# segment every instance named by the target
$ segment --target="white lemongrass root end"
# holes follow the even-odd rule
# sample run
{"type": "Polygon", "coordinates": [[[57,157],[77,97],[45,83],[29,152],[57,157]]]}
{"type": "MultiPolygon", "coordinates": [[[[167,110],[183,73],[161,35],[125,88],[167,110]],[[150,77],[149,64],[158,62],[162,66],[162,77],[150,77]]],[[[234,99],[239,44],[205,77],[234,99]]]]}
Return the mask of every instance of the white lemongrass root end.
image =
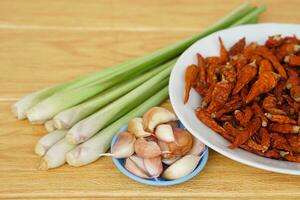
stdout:
{"type": "Polygon", "coordinates": [[[57,130],[55,130],[43,136],[37,143],[35,147],[35,153],[40,156],[43,156],[48,150],[50,148],[59,141],[64,138],[67,131],[57,130]]]}
{"type": "Polygon", "coordinates": [[[65,137],[67,142],[69,142],[71,144],[78,144],[79,143],[77,139],[75,137],[74,139],[73,133],[72,135],[69,131],[66,135],[66,137],[65,137]]]}
{"type": "Polygon", "coordinates": [[[49,168],[48,169],[48,164],[46,160],[42,159],[42,161],[41,161],[39,166],[38,169],[41,170],[48,170],[49,168]]]}
{"type": "Polygon", "coordinates": [[[66,154],[76,147],[76,145],[70,144],[63,138],[49,149],[43,158],[44,162],[45,160],[45,165],[44,163],[42,164],[47,166],[45,167],[43,167],[49,169],[58,167],[62,165],[66,162],[66,154]]]}
{"type": "Polygon", "coordinates": [[[62,120],[58,119],[55,119],[54,117],[53,122],[56,129],[68,129],[68,128],[62,120]]]}
{"type": "Polygon", "coordinates": [[[26,113],[26,115],[28,119],[31,123],[32,124],[41,124],[46,123],[44,122],[48,119],[43,119],[41,115],[40,114],[42,113],[36,112],[37,111],[33,108],[29,110],[26,113]]]}
{"type": "Polygon", "coordinates": [[[27,118],[26,115],[26,113],[20,108],[19,107],[17,104],[18,103],[16,103],[12,105],[11,108],[12,113],[13,113],[18,120],[23,120],[27,118]]]}
{"type": "Polygon", "coordinates": [[[54,131],[56,128],[55,128],[53,120],[49,120],[45,122],[44,126],[47,131],[50,132],[54,131]]]}
{"type": "Polygon", "coordinates": [[[48,149],[48,148],[39,143],[37,143],[35,147],[35,153],[40,156],[46,155],[45,154],[48,149]]]}

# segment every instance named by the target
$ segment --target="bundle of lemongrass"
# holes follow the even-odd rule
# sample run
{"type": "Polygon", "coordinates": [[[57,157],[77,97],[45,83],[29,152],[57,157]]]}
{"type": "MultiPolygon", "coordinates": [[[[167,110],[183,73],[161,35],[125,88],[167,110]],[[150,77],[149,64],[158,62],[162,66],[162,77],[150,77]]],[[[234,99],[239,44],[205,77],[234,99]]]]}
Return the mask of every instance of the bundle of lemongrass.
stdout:
{"type": "Polygon", "coordinates": [[[66,161],[73,166],[80,166],[88,164],[96,160],[109,149],[112,138],[116,132],[132,118],[143,115],[149,108],[159,104],[168,97],[168,83],[169,75],[175,62],[177,57],[187,48],[196,41],[216,31],[230,27],[250,23],[256,23],[258,15],[264,11],[265,7],[254,7],[247,4],[243,4],[219,21],[204,31],[189,38],[162,49],[135,59],[77,79],[61,84],[47,88],[24,97],[12,106],[12,110],[16,117],[21,120],[26,118],[33,124],[44,124],[49,133],[41,138],[36,145],[35,151],[39,156],[43,156],[43,160],[41,166],[42,169],[54,168],[63,165],[66,161]]]}

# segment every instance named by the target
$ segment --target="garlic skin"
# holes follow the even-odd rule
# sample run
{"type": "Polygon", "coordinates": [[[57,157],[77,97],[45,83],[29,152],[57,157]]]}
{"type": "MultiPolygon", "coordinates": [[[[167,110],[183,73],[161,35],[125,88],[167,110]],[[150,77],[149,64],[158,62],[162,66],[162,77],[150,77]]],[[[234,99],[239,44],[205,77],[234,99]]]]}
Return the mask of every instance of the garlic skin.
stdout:
{"type": "Polygon", "coordinates": [[[130,160],[134,162],[136,166],[142,170],[142,171],[148,175],[146,172],[147,171],[144,164],[144,159],[137,156],[137,155],[133,155],[128,158],[132,159],[130,160]]]}
{"type": "Polygon", "coordinates": [[[161,156],[159,156],[157,157],[148,159],[144,159],[144,165],[147,172],[152,178],[157,178],[162,173],[163,169],[162,160],[161,161],[161,156]]]}
{"type": "Polygon", "coordinates": [[[143,126],[146,131],[153,133],[156,126],[160,124],[166,123],[172,121],[176,121],[177,119],[176,115],[173,113],[164,108],[160,107],[153,107],[146,112],[143,117],[143,126]]]}
{"type": "Polygon", "coordinates": [[[176,142],[167,143],[170,151],[173,155],[179,156],[182,156],[186,154],[190,151],[193,145],[193,136],[187,131],[183,129],[177,128],[173,128],[173,132],[175,137],[176,142]]]}
{"type": "Polygon", "coordinates": [[[158,139],[165,142],[174,142],[175,140],[174,134],[173,133],[172,126],[168,124],[161,124],[156,127],[155,134],[158,139]]]}
{"type": "Polygon", "coordinates": [[[152,141],[147,141],[143,138],[138,138],[135,143],[134,146],[135,153],[140,157],[143,158],[153,158],[161,155],[161,151],[160,148],[156,142],[152,141]]]}
{"type": "Polygon", "coordinates": [[[137,138],[142,137],[147,137],[151,135],[151,133],[150,132],[146,132],[143,127],[143,119],[141,118],[136,118],[132,119],[128,124],[128,128],[127,131],[135,135],[137,138]]]}
{"type": "Polygon", "coordinates": [[[187,154],[195,155],[196,156],[200,156],[204,151],[206,147],[204,143],[203,143],[195,137],[193,137],[193,145],[191,149],[187,154]]]}
{"type": "Polygon", "coordinates": [[[145,179],[151,178],[142,170],[129,158],[128,157],[125,161],[125,166],[124,164],[125,169],[126,169],[133,174],[142,178],[147,178],[145,179]]]}
{"type": "Polygon", "coordinates": [[[176,157],[175,155],[171,154],[170,148],[169,150],[169,144],[163,141],[160,141],[159,139],[158,144],[162,152],[165,152],[162,154],[162,158],[165,159],[172,159],[176,157]],[[166,153],[166,152],[170,152],[170,153],[166,153]]]}
{"type": "Polygon", "coordinates": [[[111,151],[112,155],[116,158],[125,158],[129,157],[134,154],[134,146],[136,139],[134,135],[128,132],[121,132],[118,137],[118,139],[116,143],[112,146],[112,150],[111,151]]]}
{"type": "Polygon", "coordinates": [[[200,158],[199,156],[191,155],[185,155],[185,156],[178,160],[170,166],[163,172],[162,177],[168,180],[173,180],[181,178],[193,172],[194,170],[197,166],[200,160],[200,158]]]}

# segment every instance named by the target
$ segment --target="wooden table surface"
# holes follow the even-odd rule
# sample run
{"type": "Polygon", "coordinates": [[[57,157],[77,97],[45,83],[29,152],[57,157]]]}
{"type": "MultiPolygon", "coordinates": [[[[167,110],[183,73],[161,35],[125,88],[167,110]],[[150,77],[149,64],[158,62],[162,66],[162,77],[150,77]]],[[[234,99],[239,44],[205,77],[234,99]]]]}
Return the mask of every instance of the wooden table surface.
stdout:
{"type": "MultiPolygon", "coordinates": [[[[200,0],[149,0],[97,0],[85,1],[59,0],[55,1],[43,0],[0,0],[0,165],[0,199],[45,199],[49,198],[66,199],[151,199],[265,199],[300,199],[300,177],[272,173],[249,167],[231,160],[211,150],[209,160],[204,170],[190,181],[176,186],[160,188],[142,185],[129,179],[119,172],[113,164],[110,158],[103,158],[90,165],[79,168],[74,168],[66,165],[57,169],[46,171],[36,170],[40,160],[33,152],[33,147],[37,141],[45,132],[44,127],[31,125],[26,121],[17,121],[10,112],[10,107],[13,102],[27,93],[89,73],[135,57],[159,48],[200,31],[220,18],[242,2],[238,0],[200,0]]],[[[300,0],[270,0],[263,2],[268,6],[268,10],[261,16],[260,22],[277,22],[300,23],[300,0]]],[[[252,1],[256,4],[261,1],[252,1]]]]}

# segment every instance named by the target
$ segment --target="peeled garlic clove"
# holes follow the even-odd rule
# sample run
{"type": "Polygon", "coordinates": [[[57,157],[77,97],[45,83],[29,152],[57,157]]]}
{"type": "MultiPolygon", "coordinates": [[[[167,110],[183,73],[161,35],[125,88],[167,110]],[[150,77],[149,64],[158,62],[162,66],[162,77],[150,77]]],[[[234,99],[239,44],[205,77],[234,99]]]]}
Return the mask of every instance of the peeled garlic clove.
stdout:
{"type": "Polygon", "coordinates": [[[134,152],[134,144],[136,140],[133,134],[132,134],[128,132],[123,132],[119,134],[117,142],[112,146],[112,152],[111,150],[112,155],[116,158],[126,158],[131,156],[134,152]]]}
{"type": "Polygon", "coordinates": [[[187,131],[183,129],[177,128],[173,128],[173,132],[175,137],[175,142],[168,143],[168,145],[169,149],[172,154],[180,156],[184,155],[191,150],[193,143],[193,136],[187,131]]]}
{"type": "Polygon", "coordinates": [[[172,126],[168,124],[160,124],[162,125],[158,125],[155,131],[155,134],[158,139],[163,141],[166,142],[174,142],[175,140],[174,134],[173,133],[172,126]]]}
{"type": "Polygon", "coordinates": [[[158,157],[146,159],[144,159],[144,165],[147,172],[150,176],[154,178],[160,176],[161,172],[162,174],[163,168],[162,161],[160,156],[158,156],[158,157]]]}
{"type": "Polygon", "coordinates": [[[125,165],[124,166],[127,170],[133,174],[142,178],[151,178],[142,170],[129,158],[128,157],[125,161],[125,165]]]}
{"type": "Polygon", "coordinates": [[[133,134],[137,137],[139,138],[140,137],[146,137],[151,135],[151,133],[149,132],[144,131],[143,125],[142,123],[143,119],[141,118],[136,118],[132,119],[128,124],[128,128],[127,131],[133,134]]]}
{"type": "Polygon", "coordinates": [[[162,163],[167,164],[165,165],[170,165],[177,161],[179,158],[180,160],[180,156],[178,156],[173,158],[167,159],[162,159],[162,163]]]}
{"type": "Polygon", "coordinates": [[[170,166],[163,172],[162,177],[168,180],[173,180],[181,178],[193,172],[194,170],[197,166],[200,160],[200,158],[199,156],[191,155],[186,155],[174,163],[170,166]]]}
{"type": "Polygon", "coordinates": [[[203,143],[195,137],[193,137],[193,145],[191,149],[187,154],[191,154],[196,156],[200,156],[203,151],[204,153],[204,151],[206,147],[204,143],[203,143]]]}
{"type": "Polygon", "coordinates": [[[143,126],[145,130],[151,132],[152,134],[154,130],[157,125],[165,123],[172,121],[176,121],[177,119],[177,118],[174,113],[171,112],[164,108],[160,107],[153,107],[144,114],[143,119],[143,126]]]}
{"type": "Polygon", "coordinates": [[[143,138],[138,138],[135,143],[134,146],[135,151],[138,156],[142,158],[153,158],[158,156],[161,155],[161,151],[157,143],[153,141],[147,141],[143,138]]]}

